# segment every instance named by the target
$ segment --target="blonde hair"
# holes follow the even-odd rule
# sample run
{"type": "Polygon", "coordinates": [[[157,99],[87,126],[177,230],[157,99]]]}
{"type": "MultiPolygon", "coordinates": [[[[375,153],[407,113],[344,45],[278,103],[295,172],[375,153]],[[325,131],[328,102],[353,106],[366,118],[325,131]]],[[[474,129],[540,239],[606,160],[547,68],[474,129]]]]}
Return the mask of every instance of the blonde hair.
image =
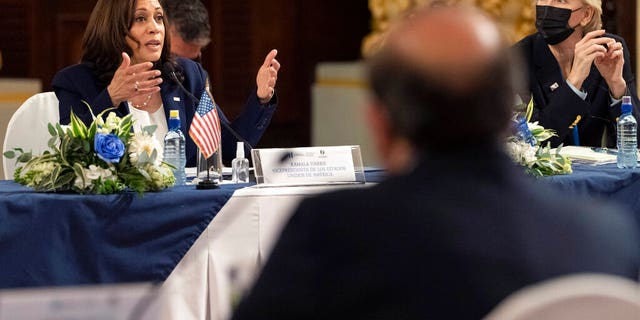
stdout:
{"type": "Polygon", "coordinates": [[[584,30],[585,34],[592,31],[597,30],[602,28],[602,0],[582,0],[583,4],[590,6],[594,11],[593,15],[590,21],[585,25],[584,30]]]}

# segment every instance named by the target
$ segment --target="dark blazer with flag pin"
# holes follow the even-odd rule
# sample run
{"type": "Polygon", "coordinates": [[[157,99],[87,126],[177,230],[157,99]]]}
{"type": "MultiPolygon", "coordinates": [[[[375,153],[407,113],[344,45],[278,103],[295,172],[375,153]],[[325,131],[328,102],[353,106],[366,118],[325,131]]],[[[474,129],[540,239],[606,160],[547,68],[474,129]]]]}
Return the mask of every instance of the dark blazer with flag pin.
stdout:
{"type": "MultiPolygon", "coordinates": [[[[59,101],[60,117],[60,124],[69,124],[71,109],[86,125],[92,122],[91,114],[87,111],[81,112],[85,108],[82,101],[86,101],[93,109],[94,114],[98,114],[103,110],[113,106],[105,85],[100,85],[98,80],[90,63],[81,63],[63,69],[56,74],[52,82],[54,90],[59,101]]],[[[183,80],[181,84],[183,88],[177,83],[177,79],[168,74],[162,73],[163,82],[160,86],[164,110],[168,120],[170,109],[179,110],[181,121],[181,128],[187,140],[186,146],[187,166],[196,166],[197,146],[189,136],[189,129],[196,113],[196,110],[207,85],[208,74],[199,64],[190,60],[177,57],[177,62],[180,69],[175,71],[182,74],[183,80]]],[[[243,112],[232,122],[228,120],[220,108],[216,108],[220,121],[230,125],[222,127],[221,143],[224,161],[230,161],[235,156],[236,134],[254,146],[258,143],[270,122],[276,108],[277,98],[272,99],[268,104],[261,104],[255,92],[248,98],[243,112]]],[[[126,116],[129,112],[129,105],[124,102],[113,111],[119,116],[126,116]]],[[[209,96],[211,102],[215,105],[213,97],[209,96]]]]}
{"type": "MultiPolygon", "coordinates": [[[[528,91],[520,93],[522,100],[526,102],[532,97],[534,101],[534,107],[531,121],[537,121],[546,128],[555,130],[558,136],[549,139],[553,148],[560,144],[571,145],[601,146],[602,138],[605,131],[607,136],[606,146],[615,148],[616,138],[615,130],[616,120],[620,115],[620,102],[611,106],[611,99],[606,81],[598,71],[596,67],[592,64],[590,72],[583,84],[582,90],[587,94],[585,101],[579,97],[566,82],[558,64],[543,37],[539,32],[524,38],[514,45],[514,49],[522,55],[525,71],[529,74],[525,78],[528,82],[528,91]]],[[[632,97],[634,108],[633,114],[637,119],[640,115],[635,79],[629,63],[631,58],[622,38],[611,34],[604,35],[623,43],[625,63],[623,69],[623,77],[627,84],[627,94],[632,97]]]]}

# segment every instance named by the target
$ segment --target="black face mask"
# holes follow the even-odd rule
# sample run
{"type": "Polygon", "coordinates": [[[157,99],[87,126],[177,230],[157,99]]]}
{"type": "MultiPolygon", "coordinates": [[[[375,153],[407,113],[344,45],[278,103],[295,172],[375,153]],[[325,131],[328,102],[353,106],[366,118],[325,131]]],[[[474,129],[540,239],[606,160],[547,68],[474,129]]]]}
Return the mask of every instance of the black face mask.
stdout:
{"type": "Polygon", "coordinates": [[[583,8],[580,8],[573,10],[548,6],[542,6],[536,5],[536,27],[538,32],[542,34],[546,42],[550,45],[558,44],[566,39],[575,31],[574,27],[569,26],[568,22],[572,13],[583,8]]]}

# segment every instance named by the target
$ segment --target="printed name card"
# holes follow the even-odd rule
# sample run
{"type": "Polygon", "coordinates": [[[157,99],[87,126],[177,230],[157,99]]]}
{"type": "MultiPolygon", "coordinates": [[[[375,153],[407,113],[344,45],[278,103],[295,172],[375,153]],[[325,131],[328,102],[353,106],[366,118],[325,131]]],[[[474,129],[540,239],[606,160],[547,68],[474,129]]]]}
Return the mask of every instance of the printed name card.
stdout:
{"type": "Polygon", "coordinates": [[[256,172],[256,180],[258,184],[286,186],[284,185],[302,185],[332,183],[365,183],[363,164],[359,146],[333,146],[331,147],[321,147],[258,149],[252,150],[252,157],[256,172]]]}

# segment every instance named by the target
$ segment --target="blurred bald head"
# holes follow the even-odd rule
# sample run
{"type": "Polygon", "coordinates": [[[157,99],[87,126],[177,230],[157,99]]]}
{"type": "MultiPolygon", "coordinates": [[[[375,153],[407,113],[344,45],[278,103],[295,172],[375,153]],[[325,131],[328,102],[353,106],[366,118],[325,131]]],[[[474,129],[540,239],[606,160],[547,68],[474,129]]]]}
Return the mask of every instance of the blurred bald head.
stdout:
{"type": "Polygon", "coordinates": [[[499,31],[491,20],[474,10],[468,8],[464,9],[449,7],[439,7],[420,12],[392,30],[385,48],[397,55],[399,59],[439,78],[454,86],[463,86],[474,80],[468,77],[472,75],[476,76],[486,70],[487,66],[500,50],[503,44],[499,31]]]}
{"type": "Polygon", "coordinates": [[[467,144],[495,142],[502,137],[511,115],[511,104],[513,100],[513,88],[508,48],[498,28],[491,19],[476,9],[467,7],[439,7],[421,10],[394,26],[380,52],[369,60],[371,88],[380,105],[388,114],[394,134],[407,139],[418,149],[435,149],[442,150],[467,144]]]}

